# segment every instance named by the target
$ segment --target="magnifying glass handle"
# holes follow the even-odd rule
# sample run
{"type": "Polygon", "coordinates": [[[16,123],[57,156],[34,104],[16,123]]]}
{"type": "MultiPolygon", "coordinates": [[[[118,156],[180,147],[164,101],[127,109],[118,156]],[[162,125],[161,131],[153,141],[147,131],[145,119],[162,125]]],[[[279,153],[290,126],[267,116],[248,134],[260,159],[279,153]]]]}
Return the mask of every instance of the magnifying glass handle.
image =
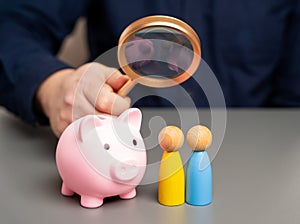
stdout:
{"type": "Polygon", "coordinates": [[[125,97],[137,83],[135,80],[128,80],[119,90],[117,94],[123,97],[125,97]]]}

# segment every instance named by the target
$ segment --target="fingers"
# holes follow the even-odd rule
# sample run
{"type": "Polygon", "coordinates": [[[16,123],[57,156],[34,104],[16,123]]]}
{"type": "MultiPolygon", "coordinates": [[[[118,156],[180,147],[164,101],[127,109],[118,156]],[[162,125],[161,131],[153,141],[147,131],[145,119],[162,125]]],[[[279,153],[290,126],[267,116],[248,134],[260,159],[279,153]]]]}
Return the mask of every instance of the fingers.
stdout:
{"type": "MultiPolygon", "coordinates": [[[[73,81],[76,83],[73,105],[73,121],[79,118],[88,114],[106,113],[117,116],[130,107],[130,100],[128,97],[124,98],[120,96],[116,93],[130,78],[121,74],[117,69],[105,66],[98,63],[91,63],[80,67],[76,72],[75,76],[78,77],[73,81]]],[[[72,100],[70,96],[65,102],[70,104],[72,100]]]]}
{"type": "Polygon", "coordinates": [[[58,74],[57,75],[53,74],[51,79],[41,88],[42,92],[47,100],[47,104],[43,107],[43,111],[47,112],[46,114],[49,119],[51,127],[55,135],[59,137],[65,128],[72,122],[79,118],[89,114],[108,113],[106,114],[118,115],[130,107],[130,99],[121,97],[114,92],[124,85],[127,81],[128,77],[123,75],[116,69],[105,66],[98,63],[90,63],[82,66],[75,70],[68,70],[58,74]],[[49,92],[54,93],[49,95],[49,92]]]}
{"type": "Polygon", "coordinates": [[[113,93],[111,99],[112,104],[111,108],[111,112],[110,112],[112,115],[119,116],[121,113],[130,108],[130,103],[131,101],[129,97],[126,97],[124,98],[115,93],[113,93]]]}
{"type": "Polygon", "coordinates": [[[130,98],[126,97],[124,98],[115,93],[109,85],[105,84],[104,83],[103,87],[100,92],[95,103],[95,108],[100,112],[102,112],[118,116],[119,115],[124,111],[130,107],[130,98]]]}
{"type": "MultiPolygon", "coordinates": [[[[102,88],[102,85],[107,84],[112,87],[112,90],[116,92],[129,80],[129,77],[125,75],[122,75],[121,72],[114,68],[109,67],[102,65],[98,63],[90,63],[89,66],[85,66],[84,73],[81,77],[79,81],[79,86],[78,91],[82,90],[83,93],[90,99],[94,98],[95,100],[95,97],[99,92],[102,88]]],[[[83,71],[83,69],[80,70],[83,71]]]]}
{"type": "Polygon", "coordinates": [[[94,106],[95,105],[95,101],[93,102],[88,99],[84,94],[76,94],[76,97],[73,105],[72,112],[72,121],[74,121],[86,115],[91,114],[95,114],[96,112],[96,110],[94,106]]]}
{"type": "Polygon", "coordinates": [[[120,89],[129,79],[130,78],[126,75],[123,75],[120,71],[115,68],[110,67],[97,63],[90,63],[90,65],[88,68],[87,72],[91,74],[96,74],[103,79],[106,83],[112,87],[114,91],[116,91],[120,89]]]}
{"type": "Polygon", "coordinates": [[[129,80],[129,77],[121,74],[121,72],[114,68],[108,67],[98,63],[91,63],[86,67],[85,74],[81,78],[79,85],[81,85],[81,87],[77,89],[82,91],[76,92],[80,95],[84,95],[89,103],[94,108],[99,112],[106,113],[114,115],[118,115],[130,107],[130,98],[123,98],[115,93],[129,80]]]}
{"type": "Polygon", "coordinates": [[[125,75],[123,75],[117,70],[115,70],[112,74],[106,81],[106,83],[112,87],[114,91],[118,91],[129,79],[129,77],[125,75]]]}

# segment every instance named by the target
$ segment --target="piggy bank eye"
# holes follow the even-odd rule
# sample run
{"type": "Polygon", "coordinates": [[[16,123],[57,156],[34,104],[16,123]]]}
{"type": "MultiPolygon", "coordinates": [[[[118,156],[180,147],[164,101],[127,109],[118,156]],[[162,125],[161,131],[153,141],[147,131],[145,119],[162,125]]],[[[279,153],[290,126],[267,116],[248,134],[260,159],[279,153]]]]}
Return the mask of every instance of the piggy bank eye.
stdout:
{"type": "Polygon", "coordinates": [[[137,144],[137,142],[134,138],[133,140],[133,145],[136,146],[137,144]]]}
{"type": "Polygon", "coordinates": [[[104,143],[104,148],[105,150],[109,150],[110,149],[110,145],[106,143],[105,145],[104,143]]]}

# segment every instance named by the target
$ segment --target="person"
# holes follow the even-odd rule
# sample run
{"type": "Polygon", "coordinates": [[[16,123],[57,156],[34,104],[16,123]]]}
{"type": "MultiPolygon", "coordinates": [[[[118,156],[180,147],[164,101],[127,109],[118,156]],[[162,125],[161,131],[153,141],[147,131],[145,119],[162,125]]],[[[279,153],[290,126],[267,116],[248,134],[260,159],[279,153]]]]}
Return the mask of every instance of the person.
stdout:
{"type": "MultiPolygon", "coordinates": [[[[189,0],[130,0],[126,1],[112,0],[54,0],[50,1],[26,0],[12,0],[0,2],[0,104],[15,114],[31,124],[50,124],[57,137],[72,120],[89,113],[102,112],[117,115],[130,106],[130,99],[120,97],[116,92],[129,79],[115,68],[100,63],[85,64],[77,68],[73,68],[57,59],[56,55],[64,38],[70,33],[77,19],[82,16],[87,17],[88,39],[90,50],[90,61],[92,61],[104,52],[117,45],[118,38],[124,28],[132,22],[147,15],[159,14],[177,17],[191,25],[201,38],[202,57],[213,70],[222,88],[227,106],[265,107],[276,106],[291,106],[295,107],[300,105],[300,64],[296,61],[300,50],[299,36],[300,28],[300,2],[295,0],[287,1],[281,0],[255,1],[189,0]],[[85,72],[90,73],[84,84],[80,81],[85,72]],[[74,116],[74,107],[79,109],[74,116]],[[78,94],[74,106],[75,93],[78,94]],[[99,85],[103,87],[99,94],[99,85]]],[[[191,79],[181,84],[192,97],[197,107],[208,106],[205,94],[191,79]]],[[[137,106],[170,106],[170,103],[157,96],[148,96],[137,102],[137,106]]]]}

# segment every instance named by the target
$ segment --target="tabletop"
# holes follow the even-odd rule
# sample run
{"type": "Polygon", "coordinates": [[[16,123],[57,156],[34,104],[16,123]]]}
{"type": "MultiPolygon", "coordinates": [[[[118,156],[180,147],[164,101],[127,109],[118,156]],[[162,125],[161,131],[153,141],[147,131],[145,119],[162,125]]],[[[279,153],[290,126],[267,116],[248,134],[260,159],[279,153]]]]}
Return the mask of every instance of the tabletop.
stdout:
{"type": "MultiPolygon", "coordinates": [[[[145,139],[149,166],[141,184],[137,189],[137,196],[130,200],[122,200],[116,197],[106,199],[101,207],[94,209],[87,209],[80,206],[78,196],[65,197],[60,194],[61,180],[56,167],[55,156],[55,151],[57,140],[48,127],[31,127],[0,108],[0,222],[17,224],[54,223],[165,223],[196,223],[211,224],[220,223],[225,224],[246,223],[280,223],[295,224],[300,222],[300,109],[230,109],[225,113],[216,109],[217,118],[213,120],[214,114],[209,110],[198,109],[198,120],[192,118],[190,110],[184,108],[179,114],[176,110],[168,109],[143,109],[142,135],[145,139]],[[200,123],[211,127],[215,142],[209,152],[212,161],[213,179],[213,202],[207,206],[192,206],[187,204],[171,207],[160,205],[157,201],[157,168],[163,151],[157,146],[157,136],[160,129],[166,125],[180,125],[184,133],[192,126],[200,123]]],[[[185,164],[190,154],[186,142],[180,152],[185,164]]]]}

